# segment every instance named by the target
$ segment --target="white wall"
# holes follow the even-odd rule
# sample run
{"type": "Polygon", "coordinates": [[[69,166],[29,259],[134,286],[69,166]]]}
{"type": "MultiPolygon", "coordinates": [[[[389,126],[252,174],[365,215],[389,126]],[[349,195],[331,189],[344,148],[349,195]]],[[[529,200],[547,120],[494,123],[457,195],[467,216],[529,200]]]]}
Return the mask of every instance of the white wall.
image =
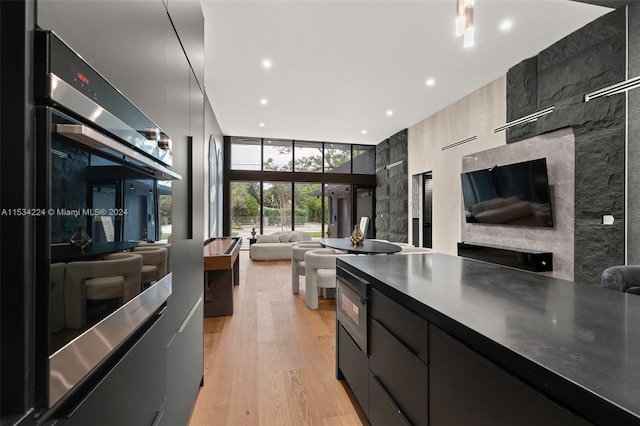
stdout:
{"type": "MultiPolygon", "coordinates": [[[[460,175],[463,156],[506,144],[504,132],[493,134],[492,129],[506,122],[506,76],[503,76],[461,99],[455,103],[409,128],[408,137],[408,176],[429,172],[433,172],[433,248],[440,252],[457,255],[457,243],[461,237],[461,182],[460,175]],[[443,151],[439,148],[477,134],[477,140],[443,151]]],[[[413,197],[409,197],[409,228],[408,235],[412,236],[412,223],[413,197]]],[[[413,181],[410,177],[409,182],[409,195],[413,193],[413,181]]]]}

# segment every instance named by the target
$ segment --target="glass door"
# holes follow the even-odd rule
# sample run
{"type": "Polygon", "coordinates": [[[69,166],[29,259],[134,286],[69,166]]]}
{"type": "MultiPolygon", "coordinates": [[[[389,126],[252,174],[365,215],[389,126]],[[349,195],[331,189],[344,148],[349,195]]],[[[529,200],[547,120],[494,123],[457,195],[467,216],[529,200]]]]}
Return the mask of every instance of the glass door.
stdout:
{"type": "Polygon", "coordinates": [[[126,241],[131,240],[156,241],[156,216],[155,189],[154,180],[150,179],[140,179],[138,180],[125,180],[123,187],[123,208],[122,212],[123,240],[126,241]]]}
{"type": "Polygon", "coordinates": [[[115,214],[117,206],[117,202],[120,198],[120,181],[97,184],[92,184],[90,188],[91,198],[91,204],[94,210],[99,213],[94,216],[90,230],[90,234],[94,242],[108,242],[121,241],[121,222],[115,214]]]}
{"type": "Polygon", "coordinates": [[[325,184],[325,194],[327,197],[327,204],[328,221],[327,226],[331,238],[339,238],[350,237],[352,230],[352,208],[351,185],[347,184],[325,184]]]}
{"type": "Polygon", "coordinates": [[[361,223],[362,218],[364,217],[368,218],[368,224],[366,230],[360,229],[365,234],[365,238],[374,238],[375,232],[374,220],[375,218],[375,188],[370,186],[355,186],[355,191],[356,195],[355,200],[354,217],[355,223],[361,223]]]}

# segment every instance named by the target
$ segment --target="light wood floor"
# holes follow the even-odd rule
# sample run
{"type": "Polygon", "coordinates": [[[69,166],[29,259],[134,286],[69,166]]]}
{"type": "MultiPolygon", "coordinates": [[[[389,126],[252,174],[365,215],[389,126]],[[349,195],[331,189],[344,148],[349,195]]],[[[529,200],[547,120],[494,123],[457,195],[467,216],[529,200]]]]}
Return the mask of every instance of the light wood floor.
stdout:
{"type": "Polygon", "coordinates": [[[312,311],[305,306],[303,290],[297,295],[291,293],[290,261],[252,262],[246,250],[240,253],[240,285],[234,288],[234,316],[204,318],[204,386],[200,390],[190,418],[189,426],[238,425],[363,425],[362,420],[343,384],[335,379],[335,300],[320,298],[318,310],[312,311]]]}

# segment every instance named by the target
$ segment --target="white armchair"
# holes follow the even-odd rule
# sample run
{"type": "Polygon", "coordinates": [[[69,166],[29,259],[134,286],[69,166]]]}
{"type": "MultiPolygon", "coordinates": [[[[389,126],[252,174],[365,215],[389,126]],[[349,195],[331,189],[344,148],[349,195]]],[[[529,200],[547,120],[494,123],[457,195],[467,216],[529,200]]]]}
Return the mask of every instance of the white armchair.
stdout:
{"type": "Polygon", "coordinates": [[[167,274],[167,269],[168,249],[163,247],[157,247],[151,245],[147,246],[139,246],[134,249],[134,253],[141,255],[143,259],[143,263],[141,281],[144,284],[153,282],[159,280],[167,274]]]}
{"type": "Polygon", "coordinates": [[[291,261],[292,285],[292,293],[297,294],[299,291],[299,276],[305,276],[305,267],[304,256],[307,251],[321,249],[322,245],[316,242],[301,242],[293,245],[291,249],[292,250],[291,261]]]}
{"type": "MultiPolygon", "coordinates": [[[[142,241],[138,243],[138,246],[134,250],[144,249],[144,250],[152,248],[164,248],[167,250],[166,271],[167,274],[171,272],[171,252],[172,244],[171,242],[163,243],[153,242],[155,243],[147,243],[146,241],[142,241]]],[[[169,239],[172,237],[169,235],[169,239]]]]}
{"type": "Polygon", "coordinates": [[[308,251],[304,254],[305,260],[305,298],[306,306],[312,309],[318,309],[318,288],[336,288],[336,258],[339,254],[333,249],[328,249],[320,249],[308,251]]]}
{"type": "Polygon", "coordinates": [[[65,325],[68,328],[84,328],[87,323],[87,300],[119,299],[122,305],[140,293],[142,262],[142,257],[132,253],[120,253],[116,255],[110,255],[110,260],[70,262],[66,264],[65,274],[64,295],[65,325]]]}

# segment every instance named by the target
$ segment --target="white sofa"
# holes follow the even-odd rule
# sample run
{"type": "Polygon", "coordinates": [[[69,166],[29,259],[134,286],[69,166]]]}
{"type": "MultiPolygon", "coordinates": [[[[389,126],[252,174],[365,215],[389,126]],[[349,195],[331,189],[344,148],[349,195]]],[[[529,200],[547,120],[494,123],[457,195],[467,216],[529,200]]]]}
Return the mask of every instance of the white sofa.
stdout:
{"type": "Polygon", "coordinates": [[[282,231],[267,235],[258,235],[255,243],[250,246],[250,256],[252,260],[291,260],[292,247],[295,243],[303,241],[311,241],[311,233],[302,231],[282,231]]]}

